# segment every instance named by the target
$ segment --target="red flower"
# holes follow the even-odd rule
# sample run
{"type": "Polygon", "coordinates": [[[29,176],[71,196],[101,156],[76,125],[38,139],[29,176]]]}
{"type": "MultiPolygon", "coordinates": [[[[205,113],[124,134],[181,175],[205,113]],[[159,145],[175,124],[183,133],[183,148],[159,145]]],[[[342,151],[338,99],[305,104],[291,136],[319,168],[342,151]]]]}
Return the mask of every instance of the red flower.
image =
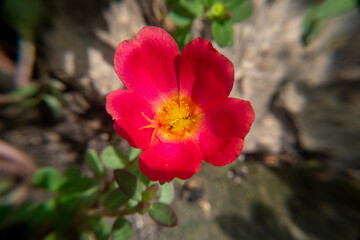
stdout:
{"type": "Polygon", "coordinates": [[[144,27],[133,40],[126,40],[117,47],[114,59],[115,70],[118,75],[128,90],[120,89],[112,92],[107,96],[106,109],[115,121],[114,128],[119,135],[128,141],[132,147],[144,149],[140,156],[139,165],[140,170],[152,181],[172,181],[175,177],[186,180],[199,171],[203,159],[214,166],[222,166],[233,162],[242,151],[244,140],[254,119],[254,112],[249,102],[242,100],[228,97],[234,83],[234,69],[232,63],[224,56],[214,49],[210,41],[200,38],[191,41],[184,49],[181,55],[174,39],[162,29],[154,27],[144,27]]]}

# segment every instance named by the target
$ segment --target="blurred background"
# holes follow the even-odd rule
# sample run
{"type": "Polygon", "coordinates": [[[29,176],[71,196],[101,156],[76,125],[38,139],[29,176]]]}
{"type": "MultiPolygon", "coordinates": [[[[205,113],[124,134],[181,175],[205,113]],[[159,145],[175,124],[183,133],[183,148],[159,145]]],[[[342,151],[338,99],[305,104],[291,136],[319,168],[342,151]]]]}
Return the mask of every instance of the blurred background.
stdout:
{"type": "MultiPolygon", "coordinates": [[[[127,152],[128,144],[115,136],[111,118],[105,111],[105,96],[113,90],[124,87],[112,68],[115,48],[121,41],[133,38],[141,28],[147,25],[159,26],[171,33],[181,48],[193,38],[202,37],[212,40],[215,47],[233,62],[235,69],[235,83],[231,96],[248,100],[252,103],[256,117],[250,133],[246,138],[243,154],[232,164],[219,168],[204,163],[199,173],[183,183],[174,183],[175,194],[172,203],[180,221],[176,228],[162,228],[150,220],[148,216],[136,215],[130,217],[133,227],[132,239],[293,239],[360,240],[360,232],[360,11],[354,0],[329,0],[326,6],[322,0],[240,0],[217,1],[155,0],[64,0],[54,1],[32,0],[1,0],[0,37],[0,203],[20,204],[30,198],[43,199],[47,197],[29,191],[28,181],[38,167],[53,166],[61,171],[72,165],[83,166],[85,153],[89,149],[100,151],[112,143],[127,152]]],[[[1,232],[17,231],[0,225],[1,232]]],[[[0,210],[0,223],[7,216],[0,210]]]]}

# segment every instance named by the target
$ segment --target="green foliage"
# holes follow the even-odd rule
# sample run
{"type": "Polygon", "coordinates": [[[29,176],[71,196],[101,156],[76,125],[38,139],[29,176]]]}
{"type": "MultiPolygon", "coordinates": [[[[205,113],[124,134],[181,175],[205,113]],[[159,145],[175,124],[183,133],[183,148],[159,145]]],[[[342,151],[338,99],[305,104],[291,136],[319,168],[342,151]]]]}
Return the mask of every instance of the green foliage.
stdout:
{"type": "Polygon", "coordinates": [[[213,35],[217,43],[221,46],[233,46],[234,40],[234,34],[232,25],[231,21],[227,21],[222,23],[217,21],[213,21],[211,28],[213,35]]]}
{"type": "Polygon", "coordinates": [[[131,238],[132,228],[131,223],[127,220],[122,218],[118,218],[114,223],[112,229],[112,239],[117,240],[128,240],[131,238]]]}
{"type": "Polygon", "coordinates": [[[91,220],[90,224],[94,234],[95,234],[97,240],[108,240],[111,233],[111,229],[112,229],[109,223],[105,220],[101,218],[96,218],[91,220]]]}
{"type": "Polygon", "coordinates": [[[356,0],[325,0],[325,1],[313,3],[308,9],[305,16],[303,23],[302,34],[302,43],[306,46],[316,38],[322,31],[324,26],[327,19],[334,17],[352,9],[354,9],[357,5],[356,0]]]}
{"type": "MultiPolygon", "coordinates": [[[[8,106],[8,114],[5,114],[6,116],[11,118],[20,116],[24,113],[38,108],[41,110],[45,109],[51,112],[51,116],[56,118],[61,116],[61,109],[66,103],[65,99],[63,96],[63,92],[66,88],[64,84],[59,81],[55,79],[50,80],[39,83],[31,83],[23,87],[14,90],[4,95],[0,95],[0,106],[3,105],[8,106]]],[[[46,120],[49,119],[48,115],[46,120]]]]}
{"type": "Polygon", "coordinates": [[[112,146],[109,146],[102,152],[101,157],[102,161],[106,167],[110,168],[111,169],[117,169],[124,168],[129,162],[129,158],[118,149],[112,146]]]}
{"type": "Polygon", "coordinates": [[[123,192],[126,195],[130,198],[135,199],[133,200],[141,201],[142,197],[142,193],[145,188],[145,185],[133,174],[126,170],[118,169],[117,168],[114,172],[114,176],[117,183],[118,183],[119,187],[123,192]]]}
{"type": "Polygon", "coordinates": [[[20,206],[20,207],[15,210],[21,222],[22,221],[31,221],[31,224],[35,225],[46,220],[50,218],[53,213],[55,209],[55,201],[52,199],[46,201],[41,203],[33,202],[29,202],[20,206]]]}
{"type": "Polygon", "coordinates": [[[161,188],[160,194],[159,201],[165,203],[169,203],[173,200],[174,196],[174,188],[172,183],[166,183],[162,185],[161,188]]]}
{"type": "Polygon", "coordinates": [[[166,204],[158,202],[151,204],[149,211],[150,216],[152,217],[154,221],[163,226],[170,227],[176,226],[177,224],[177,218],[174,212],[170,206],[166,204]]]}
{"type": "Polygon", "coordinates": [[[186,181],[178,178],[173,179],[180,184],[182,184],[186,181]]]}
{"type": "Polygon", "coordinates": [[[125,204],[129,199],[129,198],[121,189],[117,188],[115,189],[114,189],[107,194],[104,200],[104,206],[109,209],[115,209],[119,208],[125,204]]]}
{"type": "Polygon", "coordinates": [[[227,10],[227,6],[221,3],[216,3],[211,6],[211,7],[207,12],[206,16],[208,18],[218,22],[223,22],[229,19],[230,19],[230,14],[228,8],[227,10]]]}
{"type": "Polygon", "coordinates": [[[4,20],[8,21],[9,23],[21,36],[30,40],[34,40],[36,31],[40,28],[41,24],[45,21],[46,11],[45,5],[43,0],[3,0],[1,7],[1,15],[4,16],[4,20]]]}
{"type": "Polygon", "coordinates": [[[138,163],[139,159],[135,159],[131,165],[128,169],[128,171],[134,175],[146,186],[148,186],[150,182],[150,181],[147,176],[143,175],[138,166],[138,163]]]}
{"type": "Polygon", "coordinates": [[[183,49],[191,40],[191,32],[190,34],[191,28],[191,24],[187,24],[189,25],[182,26],[178,26],[172,34],[173,37],[177,43],[180,49],[183,49]]]}
{"type": "Polygon", "coordinates": [[[34,236],[39,236],[39,239],[55,240],[60,239],[89,239],[93,240],[118,239],[131,239],[131,223],[123,217],[136,213],[145,214],[151,211],[151,216],[160,224],[164,226],[176,226],[176,215],[169,206],[157,201],[169,203],[173,195],[173,189],[171,185],[166,183],[161,186],[161,193],[159,183],[149,181],[147,177],[142,174],[138,167],[138,156],[142,150],[132,149],[128,156],[115,147],[108,147],[102,152],[101,157],[93,149],[87,150],[85,158],[88,167],[92,172],[91,176],[85,176],[79,167],[69,167],[62,173],[52,167],[41,168],[33,175],[32,180],[33,187],[47,193],[44,201],[27,201],[18,206],[1,200],[1,196],[7,194],[9,187],[13,186],[11,179],[0,183],[0,230],[4,230],[8,227],[24,226],[23,230],[19,232],[20,236],[13,236],[14,239],[30,239],[34,236]],[[120,167],[114,170],[113,178],[107,172],[102,163],[106,166],[111,166],[111,168],[120,167]],[[114,218],[113,225],[105,217],[114,218]]]}
{"type": "Polygon", "coordinates": [[[148,202],[152,200],[156,195],[158,191],[159,187],[159,184],[155,183],[150,186],[143,192],[142,196],[142,200],[148,202]]]}
{"type": "Polygon", "coordinates": [[[25,98],[32,97],[38,92],[40,86],[36,84],[32,83],[30,83],[30,84],[24,87],[16,89],[12,92],[6,95],[6,97],[9,102],[14,101],[19,101],[25,98]]]}
{"type": "Polygon", "coordinates": [[[168,0],[166,1],[170,8],[169,17],[172,22],[177,26],[176,30],[172,34],[178,45],[181,50],[191,40],[191,36],[190,34],[192,25],[195,19],[198,18],[209,21],[211,25],[212,34],[216,42],[222,47],[231,47],[234,43],[234,39],[233,24],[244,21],[250,17],[252,13],[251,0],[175,0],[175,1],[168,0]]]}
{"type": "Polygon", "coordinates": [[[36,187],[44,188],[50,192],[55,192],[58,188],[61,182],[59,173],[56,168],[50,167],[45,167],[40,169],[33,175],[32,182],[36,187]]]}
{"type": "Polygon", "coordinates": [[[317,9],[315,17],[318,19],[322,19],[329,18],[336,16],[343,13],[356,7],[357,3],[356,4],[356,0],[340,0],[342,1],[336,0],[327,0],[321,3],[320,3],[317,9]]]}
{"type": "Polygon", "coordinates": [[[80,207],[88,206],[92,205],[95,201],[99,190],[99,186],[94,184],[94,186],[92,186],[84,190],[79,192],[75,192],[60,196],[58,199],[58,203],[63,207],[70,210],[82,206],[80,207]]]}
{"type": "Polygon", "coordinates": [[[131,147],[129,152],[129,156],[128,157],[130,161],[135,160],[138,156],[139,158],[139,156],[142,151],[142,149],[139,149],[131,147]]]}
{"type": "Polygon", "coordinates": [[[139,203],[138,201],[131,199],[129,199],[128,203],[127,201],[127,206],[128,208],[132,208],[136,207],[139,203]]]}
{"type": "Polygon", "coordinates": [[[102,177],[105,175],[105,170],[102,164],[101,163],[99,155],[97,154],[95,150],[91,149],[87,151],[86,156],[86,160],[87,164],[90,169],[98,179],[102,177]]]}
{"type": "Polygon", "coordinates": [[[97,181],[94,179],[89,177],[81,176],[81,172],[79,168],[75,167],[71,167],[71,168],[66,169],[62,179],[62,182],[58,190],[60,194],[68,194],[77,193],[88,190],[89,189],[97,185],[97,181]]]}
{"type": "Polygon", "coordinates": [[[40,97],[43,101],[48,107],[52,112],[52,114],[56,117],[60,116],[61,103],[55,96],[48,94],[41,94],[40,97]]]}
{"type": "Polygon", "coordinates": [[[234,23],[241,22],[247,20],[252,14],[252,7],[249,1],[233,1],[235,2],[231,8],[230,7],[232,16],[231,17],[231,21],[234,23]]]}

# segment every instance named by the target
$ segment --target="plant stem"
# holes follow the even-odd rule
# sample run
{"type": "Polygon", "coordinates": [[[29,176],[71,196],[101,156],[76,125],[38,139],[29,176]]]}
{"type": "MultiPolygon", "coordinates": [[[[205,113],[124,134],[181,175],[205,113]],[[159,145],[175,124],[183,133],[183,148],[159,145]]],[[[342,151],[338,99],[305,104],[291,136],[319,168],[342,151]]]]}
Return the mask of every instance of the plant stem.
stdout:
{"type": "Polygon", "coordinates": [[[122,217],[136,213],[138,209],[138,206],[134,206],[136,207],[121,209],[123,210],[118,210],[102,209],[104,208],[98,209],[89,209],[89,211],[87,213],[88,216],[101,216],[118,217],[122,217]]]}

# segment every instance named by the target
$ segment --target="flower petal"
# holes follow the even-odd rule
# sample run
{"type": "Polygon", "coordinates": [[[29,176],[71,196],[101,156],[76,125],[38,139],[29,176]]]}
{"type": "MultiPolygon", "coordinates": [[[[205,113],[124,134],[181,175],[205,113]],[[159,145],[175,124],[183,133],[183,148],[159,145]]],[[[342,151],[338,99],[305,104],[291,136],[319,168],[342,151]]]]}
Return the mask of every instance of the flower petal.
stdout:
{"type": "Polygon", "coordinates": [[[123,138],[127,140],[132,147],[144,149],[149,147],[153,130],[153,129],[140,129],[140,128],[150,124],[145,120],[141,113],[151,118],[154,114],[150,106],[146,100],[138,95],[129,91],[119,89],[121,90],[116,90],[107,95],[106,100],[106,109],[109,114],[115,119],[114,127],[117,133],[123,138]]]}
{"type": "Polygon", "coordinates": [[[242,100],[233,98],[229,98],[225,103],[210,111],[203,113],[204,115],[201,129],[197,135],[197,141],[204,157],[204,160],[216,166],[222,166],[233,162],[240,154],[243,148],[244,138],[248,132],[254,119],[254,112],[249,102],[242,100]]]}
{"type": "Polygon", "coordinates": [[[197,38],[189,43],[184,49],[181,56],[180,65],[180,93],[189,95],[198,104],[199,104],[204,111],[212,108],[224,102],[229,95],[234,83],[234,68],[231,61],[214,49],[210,41],[201,38],[197,38]]]}
{"type": "Polygon", "coordinates": [[[255,115],[252,107],[249,101],[233,98],[228,98],[225,103],[221,105],[206,113],[207,118],[210,122],[211,131],[217,136],[231,136],[243,138],[247,135],[254,120],[255,115]]]}
{"type": "Polygon", "coordinates": [[[195,142],[191,141],[183,141],[185,142],[167,143],[160,143],[142,152],[140,156],[139,167],[143,174],[147,176],[151,181],[163,181],[170,182],[176,177],[184,180],[190,178],[194,174],[198,172],[201,166],[202,160],[202,155],[200,150],[198,146],[195,142]]]}
{"type": "Polygon", "coordinates": [[[231,163],[236,160],[237,157],[241,154],[243,147],[244,139],[240,138],[230,137],[215,138],[211,141],[208,139],[214,137],[210,134],[204,133],[199,137],[200,141],[199,140],[199,145],[202,151],[205,161],[215,166],[223,166],[231,163]]]}
{"type": "Polygon", "coordinates": [[[133,148],[145,149],[149,147],[151,143],[151,137],[153,132],[152,129],[143,129],[139,130],[139,128],[137,124],[131,121],[123,120],[115,120],[114,124],[114,128],[118,135],[128,141],[130,146],[135,147],[133,148]]]}
{"type": "Polygon", "coordinates": [[[126,88],[135,92],[149,100],[156,100],[163,95],[179,91],[178,90],[177,75],[177,65],[175,59],[180,55],[179,50],[175,41],[168,33],[160,28],[154,27],[144,27],[137,35],[135,39],[123,41],[117,48],[115,53],[114,62],[115,71],[124,84],[126,88]]]}
{"type": "Polygon", "coordinates": [[[142,112],[146,115],[151,117],[154,114],[149,103],[143,98],[137,94],[123,89],[120,89],[113,91],[106,96],[106,108],[107,112],[111,115],[113,119],[130,119],[137,117],[141,119],[142,114],[140,113],[142,112]]]}

